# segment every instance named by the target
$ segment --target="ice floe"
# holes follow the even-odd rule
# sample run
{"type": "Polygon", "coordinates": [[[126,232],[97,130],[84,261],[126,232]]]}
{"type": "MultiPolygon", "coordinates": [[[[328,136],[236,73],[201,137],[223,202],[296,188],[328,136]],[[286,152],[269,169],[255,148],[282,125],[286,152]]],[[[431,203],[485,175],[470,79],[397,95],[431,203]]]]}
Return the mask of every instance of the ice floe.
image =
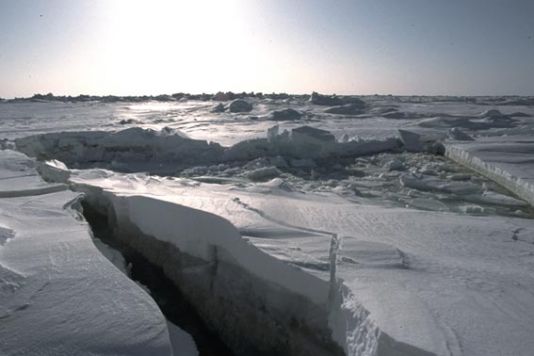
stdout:
{"type": "Polygon", "coordinates": [[[165,319],[152,299],[132,281],[115,268],[96,248],[87,224],[80,219],[80,214],[76,209],[81,194],[66,190],[65,185],[44,183],[36,171],[34,161],[17,152],[0,151],[0,338],[0,353],[7,355],[53,354],[57,355],[90,354],[173,355],[165,319]]]}

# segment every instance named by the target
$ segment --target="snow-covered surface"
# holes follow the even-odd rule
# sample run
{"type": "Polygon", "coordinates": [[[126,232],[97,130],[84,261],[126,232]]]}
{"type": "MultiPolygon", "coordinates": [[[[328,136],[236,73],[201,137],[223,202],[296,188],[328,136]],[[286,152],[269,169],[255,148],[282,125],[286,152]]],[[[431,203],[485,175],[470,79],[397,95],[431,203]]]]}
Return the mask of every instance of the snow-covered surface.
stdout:
{"type": "MultiPolygon", "coordinates": [[[[337,115],[325,113],[325,107],[312,104],[304,99],[249,99],[253,104],[253,110],[248,113],[211,112],[216,102],[191,101],[162,103],[160,102],[132,103],[101,103],[97,102],[77,103],[44,102],[26,103],[18,103],[0,102],[0,138],[14,139],[32,134],[66,131],[101,130],[115,131],[129,127],[140,127],[160,130],[164,127],[180,130],[195,139],[213,141],[225,146],[229,146],[244,140],[264,136],[265,131],[276,123],[280,125],[281,130],[307,125],[331,131],[338,139],[344,136],[380,139],[387,137],[397,136],[397,129],[417,126],[420,121],[441,116],[452,116],[465,117],[477,120],[481,119],[480,113],[494,108],[505,114],[520,112],[534,116],[534,106],[483,104],[468,103],[459,101],[435,102],[430,99],[420,102],[412,102],[394,98],[364,98],[371,108],[361,115],[337,115]],[[275,121],[270,120],[272,112],[288,108],[292,108],[304,114],[299,120],[275,121]]],[[[506,131],[527,134],[534,134],[534,125],[530,117],[514,117],[517,121],[506,131]]],[[[489,131],[500,132],[498,128],[489,131]]]]}
{"type": "MultiPolygon", "coordinates": [[[[165,103],[0,103],[0,145],[18,148],[38,158],[64,160],[70,168],[93,168],[86,170],[69,170],[59,161],[39,166],[40,173],[55,184],[35,183],[40,199],[61,194],[65,183],[75,190],[86,192],[94,201],[107,204],[146,235],[171,243],[190,255],[209,261],[213,258],[213,245],[221,249],[217,258],[237,265],[262,280],[284,288],[328,309],[332,338],[350,355],[531,355],[534,348],[534,223],[532,219],[533,187],[534,106],[506,104],[507,99],[446,100],[431,98],[364,97],[365,106],[327,100],[331,107],[314,104],[300,97],[281,100],[247,98],[252,111],[229,113],[227,102],[215,110],[216,102],[189,101],[165,103]],[[516,194],[515,198],[490,181],[428,153],[442,153],[443,146],[447,156],[479,172],[516,194]],[[125,172],[143,171],[164,172],[172,177],[116,173],[95,166],[125,172]],[[208,148],[204,156],[194,147],[208,148]],[[46,132],[51,135],[26,137],[46,132]]],[[[16,195],[25,189],[10,184],[3,195],[16,195]]],[[[1,230],[4,241],[17,241],[8,228],[1,230]]]]}
{"type": "Polygon", "coordinates": [[[303,295],[317,303],[327,303],[330,279],[331,243],[334,236],[340,241],[337,257],[336,277],[343,281],[341,308],[332,307],[330,325],[336,339],[349,354],[361,354],[381,351],[387,354],[401,350],[442,355],[477,355],[500,354],[529,355],[534,346],[534,340],[530,337],[534,332],[534,278],[531,271],[534,267],[534,220],[511,218],[476,217],[454,214],[356,205],[332,194],[306,194],[277,190],[256,192],[251,189],[135,175],[122,175],[98,170],[76,172],[70,180],[81,190],[90,191],[89,186],[103,188],[113,196],[118,214],[126,214],[145,233],[175,244],[185,251],[209,260],[209,245],[221,246],[229,254],[229,258],[259,277],[267,279],[303,295]],[[218,220],[216,216],[223,217],[235,227],[218,220]],[[306,278],[299,271],[306,271],[311,278],[306,278]],[[295,268],[289,270],[279,260],[295,268]]]}
{"type": "Polygon", "coordinates": [[[93,243],[88,225],[82,220],[74,207],[80,197],[79,193],[68,191],[64,185],[45,183],[36,172],[34,162],[22,154],[11,151],[0,151],[0,353],[4,355],[91,355],[102,354],[155,355],[172,355],[166,321],[152,299],[132,281],[115,268],[97,249],[93,243]]]}

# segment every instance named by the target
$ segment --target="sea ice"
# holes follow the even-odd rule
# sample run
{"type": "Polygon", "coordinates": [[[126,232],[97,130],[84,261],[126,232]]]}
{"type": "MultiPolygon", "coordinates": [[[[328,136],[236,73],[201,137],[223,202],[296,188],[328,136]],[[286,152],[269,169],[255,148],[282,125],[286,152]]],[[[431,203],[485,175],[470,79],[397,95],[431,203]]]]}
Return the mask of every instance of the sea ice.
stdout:
{"type": "Polygon", "coordinates": [[[155,303],[148,295],[110,263],[96,248],[87,224],[81,219],[76,207],[81,194],[66,190],[65,185],[44,183],[36,171],[34,162],[20,153],[11,151],[0,151],[0,256],[0,353],[6,355],[39,354],[62,355],[85,354],[173,355],[165,320],[155,303]]]}

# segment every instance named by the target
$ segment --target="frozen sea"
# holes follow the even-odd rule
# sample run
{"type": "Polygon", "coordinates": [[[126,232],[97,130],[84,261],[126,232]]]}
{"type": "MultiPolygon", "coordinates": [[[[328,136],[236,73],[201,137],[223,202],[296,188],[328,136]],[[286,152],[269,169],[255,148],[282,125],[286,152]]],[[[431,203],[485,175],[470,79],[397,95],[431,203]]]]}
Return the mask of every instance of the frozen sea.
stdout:
{"type": "Polygon", "coordinates": [[[534,157],[534,106],[519,98],[370,97],[352,98],[326,97],[314,102],[302,96],[283,99],[244,98],[248,106],[227,101],[183,101],[130,103],[0,102],[1,183],[0,188],[0,338],[0,351],[6,354],[33,353],[42,348],[56,354],[130,354],[138,342],[151,354],[197,354],[193,340],[177,326],[169,325],[146,290],[128,279],[128,267],[116,249],[99,246],[75,202],[82,199],[102,215],[121,242],[143,254],[176,284],[199,314],[236,354],[258,352],[285,354],[408,355],[531,355],[534,348],[534,157]],[[88,294],[71,304],[65,298],[86,290],[107,296],[105,302],[88,294]],[[65,278],[88,282],[77,286],[62,282],[65,278]],[[73,317],[75,309],[88,314],[82,321],[73,317]],[[44,332],[35,337],[29,325],[44,332]],[[121,320],[136,320],[128,329],[121,320]],[[102,329],[115,331],[99,338],[102,329]],[[45,221],[40,231],[36,218],[45,221]],[[31,339],[31,348],[20,348],[31,339]]]}

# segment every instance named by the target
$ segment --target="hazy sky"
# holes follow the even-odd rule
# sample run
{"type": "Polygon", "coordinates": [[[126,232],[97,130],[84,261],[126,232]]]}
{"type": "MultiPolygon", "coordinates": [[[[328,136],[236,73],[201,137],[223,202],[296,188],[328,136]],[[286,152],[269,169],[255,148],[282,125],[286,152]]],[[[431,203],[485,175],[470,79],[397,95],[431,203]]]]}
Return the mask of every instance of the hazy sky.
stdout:
{"type": "Polygon", "coordinates": [[[212,0],[169,1],[99,0],[0,0],[0,97],[29,96],[35,93],[77,95],[82,93],[127,95],[184,92],[249,91],[307,93],[313,91],[343,94],[457,94],[461,95],[508,94],[534,95],[534,0],[212,0]]]}

